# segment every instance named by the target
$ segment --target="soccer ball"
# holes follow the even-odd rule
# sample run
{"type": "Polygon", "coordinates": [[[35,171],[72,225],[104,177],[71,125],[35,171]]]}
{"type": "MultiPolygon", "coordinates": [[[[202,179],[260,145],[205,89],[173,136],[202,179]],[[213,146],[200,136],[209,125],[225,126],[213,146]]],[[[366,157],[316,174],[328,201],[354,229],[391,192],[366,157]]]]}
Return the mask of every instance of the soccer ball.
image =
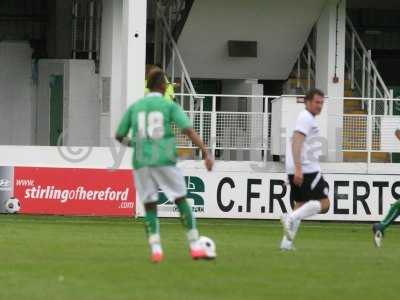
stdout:
{"type": "Polygon", "coordinates": [[[6,211],[11,214],[15,214],[15,213],[19,212],[21,207],[20,202],[17,198],[13,198],[13,197],[8,200],[7,201],[5,205],[6,211]]]}
{"type": "Polygon", "coordinates": [[[207,237],[203,236],[202,235],[199,239],[199,243],[206,252],[208,258],[211,259],[215,259],[217,255],[216,252],[216,246],[213,240],[207,237]]]}

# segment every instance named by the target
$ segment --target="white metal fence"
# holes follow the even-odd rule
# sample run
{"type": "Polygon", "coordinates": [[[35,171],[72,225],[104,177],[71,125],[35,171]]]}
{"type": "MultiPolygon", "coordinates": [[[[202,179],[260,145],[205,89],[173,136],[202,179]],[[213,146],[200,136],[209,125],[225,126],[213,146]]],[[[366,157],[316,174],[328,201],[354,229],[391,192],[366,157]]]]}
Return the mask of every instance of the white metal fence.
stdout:
{"type": "MultiPolygon", "coordinates": [[[[186,111],[192,120],[194,129],[196,130],[210,148],[214,150],[222,149],[231,150],[267,150],[269,146],[268,143],[269,123],[270,114],[259,113],[255,112],[206,112],[186,111]]],[[[184,135],[177,132],[177,142],[180,148],[196,148],[184,135]]]]}
{"type": "MultiPolygon", "coordinates": [[[[249,151],[259,151],[264,160],[271,159],[269,153],[271,149],[271,134],[282,134],[271,131],[271,124],[277,116],[272,115],[268,110],[270,100],[280,97],[273,96],[235,95],[197,95],[204,101],[209,100],[210,111],[204,110],[206,102],[201,105],[203,110],[197,111],[187,111],[193,122],[194,128],[203,138],[212,152],[216,154],[216,150],[249,151]],[[241,109],[251,106],[260,108],[259,111],[232,111],[236,107],[240,108],[239,101],[245,102],[241,109]],[[238,105],[223,106],[218,103],[228,100],[238,105]]],[[[336,151],[341,154],[341,160],[335,161],[354,162],[392,162],[392,153],[400,153],[400,143],[395,136],[396,129],[400,127],[400,111],[395,110],[396,104],[400,99],[345,98],[337,99],[328,98],[326,102],[338,102],[338,106],[343,108],[343,113],[335,114],[328,113],[327,127],[336,127],[336,137],[327,136],[328,141],[334,139],[334,143],[328,143],[329,147],[328,151],[336,151]],[[393,107],[393,110],[381,115],[374,113],[377,102],[385,106],[393,107]]],[[[178,134],[178,147],[183,148],[196,148],[183,135],[178,134]]],[[[185,103],[185,95],[178,95],[178,101],[188,108],[189,103],[185,103]]]]}
{"type": "MultiPolygon", "coordinates": [[[[197,110],[193,110],[190,94],[177,94],[177,100],[185,110],[193,122],[194,129],[198,132],[215,156],[217,150],[250,151],[258,151],[263,154],[259,157],[267,158],[266,151],[270,150],[271,119],[271,115],[268,111],[268,101],[276,96],[270,97],[250,95],[212,95],[208,94],[198,95],[195,97],[201,100],[200,105],[196,106],[197,110]],[[249,106],[255,107],[258,111],[247,112],[249,106]]],[[[177,131],[177,142],[179,148],[195,149],[195,146],[188,139],[177,131]]]]}

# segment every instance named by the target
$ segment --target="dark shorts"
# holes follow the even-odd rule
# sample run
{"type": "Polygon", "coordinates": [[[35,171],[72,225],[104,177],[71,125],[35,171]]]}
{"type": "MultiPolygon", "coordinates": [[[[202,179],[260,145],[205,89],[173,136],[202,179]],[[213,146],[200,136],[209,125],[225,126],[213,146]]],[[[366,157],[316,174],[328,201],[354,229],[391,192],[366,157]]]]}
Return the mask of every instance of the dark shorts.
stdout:
{"type": "Polygon", "coordinates": [[[290,175],[288,176],[291,189],[290,196],[290,201],[301,202],[306,202],[312,200],[320,200],[328,197],[329,189],[329,185],[324,179],[321,173],[317,172],[315,173],[303,174],[303,179],[304,177],[303,183],[300,187],[295,185],[293,182],[294,175],[290,175]]]}

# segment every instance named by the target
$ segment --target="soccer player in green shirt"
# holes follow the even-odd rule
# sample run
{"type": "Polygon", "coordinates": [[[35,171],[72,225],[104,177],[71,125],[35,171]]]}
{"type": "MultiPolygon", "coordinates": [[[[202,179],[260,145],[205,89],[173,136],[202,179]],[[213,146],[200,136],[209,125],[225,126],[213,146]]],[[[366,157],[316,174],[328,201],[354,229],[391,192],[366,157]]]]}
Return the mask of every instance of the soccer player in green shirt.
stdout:
{"type": "MultiPolygon", "coordinates": [[[[381,247],[384,236],[385,231],[400,215],[400,200],[397,200],[396,202],[392,204],[388,213],[382,221],[378,223],[373,224],[372,228],[373,232],[374,242],[377,247],[381,247]]],[[[398,140],[400,140],[400,128],[399,128],[395,130],[395,135],[398,140]]]]}
{"type": "Polygon", "coordinates": [[[145,211],[145,224],[151,251],[151,260],[156,263],[160,262],[164,259],[159,230],[159,221],[157,215],[157,205],[159,188],[163,191],[170,201],[175,202],[181,215],[183,223],[187,230],[187,235],[192,259],[206,259],[211,258],[205,247],[199,240],[199,233],[196,227],[196,221],[191,208],[186,199],[187,192],[184,177],[180,169],[176,167],[177,153],[175,136],[171,125],[174,124],[183,131],[202,152],[207,170],[211,172],[214,162],[213,158],[209,154],[202,140],[194,130],[188,117],[176,103],[165,100],[163,96],[166,88],[165,74],[161,71],[156,71],[149,78],[147,84],[151,92],[128,108],[117,130],[116,139],[123,144],[134,147],[133,160],[135,183],[141,201],[144,205],[145,211]],[[130,130],[132,134],[132,139],[127,137],[130,130]]]}

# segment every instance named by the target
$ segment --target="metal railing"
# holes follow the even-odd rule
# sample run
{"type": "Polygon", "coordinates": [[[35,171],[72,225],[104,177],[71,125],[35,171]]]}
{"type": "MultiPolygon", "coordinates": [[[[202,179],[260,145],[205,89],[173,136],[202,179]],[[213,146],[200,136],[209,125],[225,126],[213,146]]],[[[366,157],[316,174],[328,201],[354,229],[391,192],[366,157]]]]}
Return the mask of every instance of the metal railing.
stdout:
{"type": "Polygon", "coordinates": [[[176,42],[171,31],[173,15],[177,13],[173,13],[173,6],[164,7],[160,4],[157,4],[157,17],[161,24],[162,40],[161,39],[162,47],[162,69],[169,75],[170,79],[174,85],[176,81],[179,81],[180,93],[183,94],[187,93],[190,97],[190,110],[194,110],[196,105],[199,110],[201,101],[198,97],[190,76],[176,42]],[[166,15],[170,17],[167,19],[166,15]]]}
{"type": "MultiPolygon", "coordinates": [[[[205,141],[214,155],[221,151],[234,151],[238,152],[251,151],[259,153],[258,160],[268,161],[272,160],[271,149],[271,137],[276,134],[283,137],[285,131],[271,132],[272,124],[281,118],[268,112],[269,101],[280,97],[279,96],[237,95],[220,95],[204,94],[198,95],[202,101],[208,100],[212,102],[210,110],[188,110],[186,104],[186,110],[192,120],[195,129],[205,141]],[[242,109],[248,107],[249,103],[253,103],[253,111],[239,111],[242,109]],[[239,105],[244,101],[246,105],[239,105]],[[232,102],[238,104],[232,106],[232,102]]],[[[326,128],[336,127],[336,137],[325,135],[328,147],[326,151],[340,153],[341,160],[324,159],[330,162],[364,162],[369,164],[375,162],[383,162],[388,163],[392,162],[392,153],[400,152],[400,143],[394,136],[396,129],[400,127],[400,115],[395,115],[393,111],[385,115],[376,115],[373,109],[379,103],[393,107],[393,103],[400,100],[396,99],[368,98],[327,98],[331,106],[335,101],[340,106],[344,107],[355,102],[366,103],[367,107],[366,111],[353,113],[332,114],[328,111],[322,122],[326,128]]],[[[179,148],[195,149],[194,145],[182,135],[178,133],[178,144],[179,148]]],[[[190,95],[178,95],[186,98],[190,95]]]]}
{"type": "MultiPolygon", "coordinates": [[[[258,151],[260,159],[267,161],[267,152],[270,148],[271,122],[271,114],[266,111],[268,108],[268,101],[278,97],[274,96],[244,95],[224,95],[204,94],[198,95],[201,104],[198,110],[190,110],[188,103],[185,99],[189,99],[191,95],[185,94],[178,94],[178,99],[182,100],[181,104],[191,119],[196,130],[206,143],[215,156],[217,151],[258,151]],[[257,108],[257,111],[250,112],[246,110],[250,104],[257,108]],[[217,103],[221,105],[227,104],[227,107],[217,111],[217,103]],[[209,100],[209,110],[204,110],[206,100],[209,100]],[[229,103],[236,103],[237,105],[229,107],[229,103]]],[[[178,147],[191,149],[196,148],[189,140],[177,131],[177,137],[178,147]]]]}
{"type": "Polygon", "coordinates": [[[307,40],[306,44],[299,55],[296,62],[295,67],[292,73],[294,73],[296,82],[296,89],[304,91],[308,90],[315,87],[316,71],[316,56],[315,52],[312,48],[311,43],[307,40]]]}
{"type": "MultiPolygon", "coordinates": [[[[346,89],[350,89],[353,93],[353,96],[364,98],[379,98],[388,99],[393,98],[393,91],[387,87],[378,70],[376,65],[372,59],[371,51],[366,48],[349,17],[346,18],[346,44],[345,69],[347,78],[346,89]]],[[[301,93],[315,86],[316,72],[316,55],[315,51],[312,47],[311,39],[313,35],[311,33],[310,36],[301,52],[291,73],[291,77],[295,81],[288,81],[288,83],[296,84],[296,94],[301,93]]],[[[388,114],[393,108],[389,102],[386,107],[382,101],[374,101],[372,109],[376,114],[383,115],[388,114]]],[[[367,103],[365,102],[361,104],[364,111],[367,107],[367,103]]],[[[287,90],[294,90],[290,86],[287,90]]]]}
{"type": "Polygon", "coordinates": [[[400,153],[400,143],[395,135],[396,130],[400,127],[400,112],[394,108],[400,99],[386,98],[351,98],[346,101],[357,101],[365,103],[367,107],[365,113],[345,114],[336,116],[338,122],[336,126],[342,125],[343,141],[341,151],[347,153],[352,152],[365,153],[364,158],[368,163],[375,162],[392,162],[392,153],[400,153]],[[387,110],[385,114],[379,113],[376,109],[379,105],[392,109],[387,110]]]}
{"type": "MultiPolygon", "coordinates": [[[[361,98],[393,98],[393,91],[389,90],[382,78],[373,60],[372,61],[371,51],[366,48],[349,17],[346,18],[346,62],[345,66],[349,81],[350,79],[351,90],[355,91],[361,98]]],[[[392,109],[392,102],[386,104],[390,106],[383,105],[383,102],[375,102],[372,108],[375,113],[387,115],[392,109]]]]}
{"type": "Polygon", "coordinates": [[[167,12],[167,17],[170,30],[176,40],[179,35],[181,30],[182,30],[188,14],[189,13],[194,0],[157,0],[158,5],[163,7],[165,12],[167,12]]]}
{"type": "Polygon", "coordinates": [[[101,36],[101,25],[102,5],[102,1],[98,0],[73,0],[72,7],[72,58],[74,59],[78,58],[79,54],[84,54],[86,59],[95,59],[99,61],[100,44],[101,36]]]}

